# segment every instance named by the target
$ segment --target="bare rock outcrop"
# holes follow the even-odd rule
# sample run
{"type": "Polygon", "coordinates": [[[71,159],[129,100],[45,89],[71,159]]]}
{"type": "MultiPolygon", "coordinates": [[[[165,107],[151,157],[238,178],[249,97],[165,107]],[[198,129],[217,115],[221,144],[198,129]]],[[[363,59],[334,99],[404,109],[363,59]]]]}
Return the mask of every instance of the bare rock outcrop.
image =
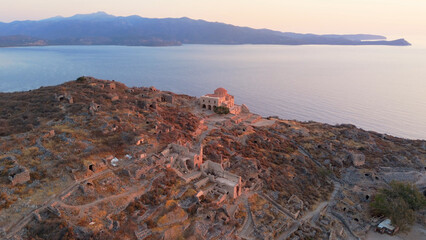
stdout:
{"type": "Polygon", "coordinates": [[[244,104],[242,104],[241,107],[241,113],[250,113],[250,111],[248,107],[244,104]]]}

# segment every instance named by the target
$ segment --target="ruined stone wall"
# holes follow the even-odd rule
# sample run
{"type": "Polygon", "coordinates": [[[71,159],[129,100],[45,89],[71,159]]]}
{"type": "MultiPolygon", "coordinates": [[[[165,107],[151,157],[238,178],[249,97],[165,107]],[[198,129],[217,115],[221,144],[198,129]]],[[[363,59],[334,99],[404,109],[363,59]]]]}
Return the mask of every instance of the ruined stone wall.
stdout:
{"type": "Polygon", "coordinates": [[[232,105],[234,106],[230,107],[230,113],[233,114],[237,115],[241,113],[242,111],[242,110],[241,106],[236,105],[232,105]]]}
{"type": "Polygon", "coordinates": [[[24,168],[20,169],[20,171],[22,171],[11,176],[9,176],[9,180],[10,180],[12,185],[22,184],[27,182],[30,181],[30,174],[28,170],[24,168]]]}
{"type": "Polygon", "coordinates": [[[218,183],[219,183],[218,187],[223,190],[224,190],[224,192],[228,194],[231,198],[236,198],[241,195],[240,191],[241,187],[240,184],[235,185],[231,185],[227,184],[219,179],[218,178],[218,183]]]}
{"type": "Polygon", "coordinates": [[[203,164],[203,148],[201,144],[200,144],[195,147],[197,154],[195,154],[194,159],[194,165],[201,169],[201,165],[203,164]]]}
{"type": "Polygon", "coordinates": [[[203,171],[207,173],[208,172],[213,172],[214,175],[221,177],[223,176],[223,173],[224,171],[221,165],[217,163],[213,162],[209,160],[203,164],[202,169],[203,171]]]}
{"type": "Polygon", "coordinates": [[[239,176],[226,171],[224,171],[223,178],[227,179],[234,182],[239,183],[241,182],[241,177],[239,176]]]}
{"type": "Polygon", "coordinates": [[[204,178],[194,184],[197,189],[198,189],[205,185],[209,182],[209,178],[205,177],[207,178],[204,178]]]}
{"type": "Polygon", "coordinates": [[[170,103],[173,104],[174,100],[173,96],[169,94],[163,94],[161,97],[161,101],[164,102],[170,103]]]}
{"type": "Polygon", "coordinates": [[[195,154],[193,159],[194,167],[194,168],[196,167],[201,168],[202,162],[203,164],[202,158],[202,154],[201,156],[197,154],[195,154]]]}

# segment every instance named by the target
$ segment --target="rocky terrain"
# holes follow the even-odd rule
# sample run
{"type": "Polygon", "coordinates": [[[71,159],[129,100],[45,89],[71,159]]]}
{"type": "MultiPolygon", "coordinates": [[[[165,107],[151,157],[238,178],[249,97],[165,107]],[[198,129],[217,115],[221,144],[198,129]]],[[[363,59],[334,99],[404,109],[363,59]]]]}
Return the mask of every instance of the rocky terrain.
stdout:
{"type": "MultiPolygon", "coordinates": [[[[83,77],[58,86],[46,87],[27,92],[0,93],[0,239],[7,239],[353,239],[366,238],[366,233],[380,221],[370,216],[369,203],[378,189],[395,180],[413,183],[422,191],[426,191],[426,141],[403,139],[359,129],[352,125],[336,125],[282,120],[274,117],[264,118],[246,111],[236,115],[218,115],[199,107],[196,98],[157,90],[153,87],[129,88],[118,82],[83,77]]],[[[425,228],[425,213],[420,211],[420,225],[425,228]]]]}

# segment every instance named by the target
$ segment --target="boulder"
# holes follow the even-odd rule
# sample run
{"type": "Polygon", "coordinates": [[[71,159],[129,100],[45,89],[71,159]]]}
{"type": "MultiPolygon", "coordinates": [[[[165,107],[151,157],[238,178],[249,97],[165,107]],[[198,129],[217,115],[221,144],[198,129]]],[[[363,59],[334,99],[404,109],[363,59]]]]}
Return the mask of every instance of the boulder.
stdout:
{"type": "Polygon", "coordinates": [[[151,86],[150,88],[149,86],[149,91],[153,92],[157,92],[159,90],[157,89],[153,86],[151,86]]]}
{"type": "Polygon", "coordinates": [[[117,95],[114,95],[110,96],[111,101],[114,101],[112,102],[117,101],[119,100],[119,96],[117,95]]]}
{"type": "Polygon", "coordinates": [[[250,113],[249,108],[244,104],[242,104],[241,107],[241,112],[244,113],[250,113]]]}
{"type": "Polygon", "coordinates": [[[146,100],[141,100],[137,102],[138,107],[145,110],[147,109],[148,103],[146,100]]]}
{"type": "Polygon", "coordinates": [[[43,136],[43,138],[50,138],[55,136],[55,131],[54,130],[50,130],[50,131],[45,133],[43,136]]]}

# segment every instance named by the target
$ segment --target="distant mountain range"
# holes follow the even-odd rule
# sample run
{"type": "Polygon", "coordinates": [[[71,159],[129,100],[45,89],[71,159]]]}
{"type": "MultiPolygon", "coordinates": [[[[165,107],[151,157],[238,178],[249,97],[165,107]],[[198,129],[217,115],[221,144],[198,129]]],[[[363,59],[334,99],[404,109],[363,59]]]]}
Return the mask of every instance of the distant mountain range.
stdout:
{"type": "Polygon", "coordinates": [[[144,46],[172,46],[186,44],[265,44],[288,45],[306,45],[310,44],[325,45],[380,45],[407,46],[412,44],[403,39],[387,41],[385,36],[363,34],[345,35],[326,35],[302,34],[276,31],[265,29],[256,29],[215,22],[209,22],[202,20],[195,20],[187,18],[145,18],[138,16],[118,17],[101,12],[90,14],[80,14],[70,17],[55,17],[37,21],[16,21],[9,23],[0,23],[0,47],[23,46],[68,45],[121,45],[144,46]]]}

